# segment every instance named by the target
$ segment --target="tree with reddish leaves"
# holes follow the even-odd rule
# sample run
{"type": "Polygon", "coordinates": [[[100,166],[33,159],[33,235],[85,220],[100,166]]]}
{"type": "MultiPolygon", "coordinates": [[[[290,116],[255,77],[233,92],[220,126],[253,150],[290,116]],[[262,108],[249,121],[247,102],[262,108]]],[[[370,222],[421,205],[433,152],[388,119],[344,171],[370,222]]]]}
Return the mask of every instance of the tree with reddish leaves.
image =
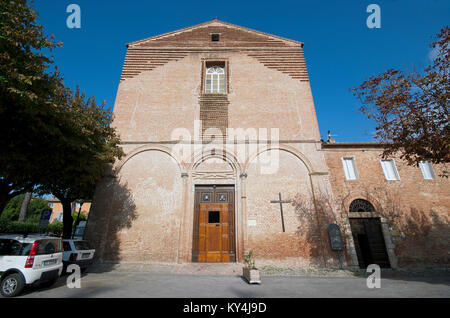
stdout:
{"type": "Polygon", "coordinates": [[[450,30],[448,26],[441,29],[440,33],[435,36],[435,40],[430,46],[437,54],[431,64],[423,70],[415,70],[408,72],[392,69],[376,76],[372,76],[360,85],[351,89],[353,93],[361,103],[360,111],[377,123],[375,138],[384,144],[383,159],[396,154],[410,165],[418,166],[420,161],[428,161],[435,164],[442,164],[444,168],[441,176],[448,177],[450,172],[445,168],[450,161],[450,142],[449,135],[450,131],[449,118],[449,83],[450,49],[449,44],[450,30]]]}

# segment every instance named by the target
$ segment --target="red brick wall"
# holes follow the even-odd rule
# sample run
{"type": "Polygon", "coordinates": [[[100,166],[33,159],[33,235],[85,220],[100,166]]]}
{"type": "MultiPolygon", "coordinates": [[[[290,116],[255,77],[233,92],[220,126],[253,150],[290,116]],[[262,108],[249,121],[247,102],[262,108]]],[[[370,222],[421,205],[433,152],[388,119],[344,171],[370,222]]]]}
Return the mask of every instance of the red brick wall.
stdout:
{"type": "Polygon", "coordinates": [[[423,266],[448,266],[449,262],[450,231],[449,227],[450,195],[450,180],[438,176],[441,172],[442,167],[432,165],[436,176],[435,180],[425,180],[419,167],[412,167],[407,165],[398,158],[394,158],[400,177],[400,181],[386,181],[380,162],[381,148],[363,146],[358,148],[342,147],[335,145],[325,146],[324,151],[326,160],[330,171],[330,179],[335,199],[340,207],[344,217],[348,215],[349,204],[355,199],[361,198],[370,201],[381,215],[387,219],[395,245],[395,253],[400,267],[423,266]],[[359,180],[346,180],[341,157],[354,157],[359,175],[359,180]]]}
{"type": "Polygon", "coordinates": [[[423,180],[420,169],[406,166],[397,160],[401,181],[386,181],[379,161],[380,148],[366,146],[354,148],[340,146],[320,147],[320,136],[301,43],[218,22],[201,25],[129,44],[128,51],[114,109],[114,126],[121,136],[126,157],[115,165],[116,175],[102,181],[97,189],[86,235],[96,242],[101,259],[125,262],[190,262],[194,208],[193,189],[196,184],[234,184],[236,188],[237,226],[237,254],[253,249],[258,262],[306,266],[330,264],[336,266],[336,253],[330,250],[326,230],[327,224],[347,217],[348,206],[353,199],[367,198],[389,222],[400,266],[448,265],[449,232],[448,228],[449,180],[423,180]],[[188,163],[170,155],[172,132],[177,128],[186,128],[194,137],[195,121],[203,118],[207,127],[230,128],[279,128],[280,148],[284,149],[280,156],[280,168],[276,173],[266,175],[259,173],[258,156],[235,162],[232,155],[227,158],[232,163],[233,171],[222,171],[219,163],[211,171],[199,171],[194,158],[188,163]],[[286,233],[281,231],[279,206],[269,202],[278,198],[279,191],[285,199],[293,199],[298,195],[310,196],[315,192],[331,193],[339,208],[338,215],[320,217],[309,222],[299,219],[295,205],[285,205],[286,233]],[[202,97],[204,61],[224,61],[227,66],[227,94],[220,99],[208,100],[202,97]],[[350,155],[355,157],[360,179],[355,181],[345,181],[341,157],[350,155]],[[220,42],[210,42],[210,33],[220,33],[220,42]],[[310,222],[320,224],[320,231],[315,231],[310,222]],[[306,236],[302,226],[310,229],[306,236]]]}

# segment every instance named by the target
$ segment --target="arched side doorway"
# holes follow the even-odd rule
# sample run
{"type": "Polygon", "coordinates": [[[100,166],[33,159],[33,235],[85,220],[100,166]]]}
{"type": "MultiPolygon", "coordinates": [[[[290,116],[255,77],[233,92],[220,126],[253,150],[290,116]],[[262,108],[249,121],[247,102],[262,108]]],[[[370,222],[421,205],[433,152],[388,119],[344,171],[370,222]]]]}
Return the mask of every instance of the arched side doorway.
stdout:
{"type": "Polygon", "coordinates": [[[376,264],[383,268],[389,268],[391,267],[382,230],[381,221],[380,217],[377,217],[374,206],[369,201],[362,199],[357,199],[352,201],[349,207],[349,217],[352,234],[355,245],[356,252],[360,268],[366,268],[371,264],[376,264]]]}

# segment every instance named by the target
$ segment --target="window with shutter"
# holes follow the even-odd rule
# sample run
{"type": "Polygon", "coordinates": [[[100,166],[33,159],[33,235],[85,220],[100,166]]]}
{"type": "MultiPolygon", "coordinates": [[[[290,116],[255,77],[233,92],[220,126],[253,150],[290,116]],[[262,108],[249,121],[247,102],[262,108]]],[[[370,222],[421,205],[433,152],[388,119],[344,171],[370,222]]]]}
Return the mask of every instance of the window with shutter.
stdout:
{"type": "Polygon", "coordinates": [[[427,161],[421,161],[419,164],[419,166],[422,172],[424,179],[428,180],[432,180],[435,179],[435,176],[431,163],[427,161]]]}
{"type": "Polygon", "coordinates": [[[395,163],[396,162],[392,159],[382,159],[381,162],[382,168],[385,175],[386,180],[396,181],[400,180],[400,176],[399,176],[395,163]]]}
{"type": "Polygon", "coordinates": [[[355,180],[359,179],[358,173],[356,167],[355,159],[352,157],[345,157],[347,158],[342,158],[343,165],[345,176],[347,180],[355,180]]]}

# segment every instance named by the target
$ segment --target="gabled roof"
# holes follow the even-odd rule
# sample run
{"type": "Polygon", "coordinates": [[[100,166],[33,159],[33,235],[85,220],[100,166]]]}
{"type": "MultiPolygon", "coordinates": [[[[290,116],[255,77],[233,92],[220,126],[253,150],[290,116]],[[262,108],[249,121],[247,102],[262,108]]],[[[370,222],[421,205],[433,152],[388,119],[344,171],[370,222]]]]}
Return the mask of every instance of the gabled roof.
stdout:
{"type": "Polygon", "coordinates": [[[270,41],[282,42],[286,46],[298,46],[302,47],[304,42],[301,42],[285,38],[255,30],[243,27],[215,19],[200,24],[177,30],[159,35],[151,37],[141,40],[132,42],[127,44],[127,47],[137,47],[141,46],[150,45],[154,40],[155,44],[159,40],[165,41],[167,38],[180,35],[184,33],[190,32],[204,28],[212,27],[225,27],[234,30],[247,33],[252,36],[265,38],[265,40],[270,41]]]}

